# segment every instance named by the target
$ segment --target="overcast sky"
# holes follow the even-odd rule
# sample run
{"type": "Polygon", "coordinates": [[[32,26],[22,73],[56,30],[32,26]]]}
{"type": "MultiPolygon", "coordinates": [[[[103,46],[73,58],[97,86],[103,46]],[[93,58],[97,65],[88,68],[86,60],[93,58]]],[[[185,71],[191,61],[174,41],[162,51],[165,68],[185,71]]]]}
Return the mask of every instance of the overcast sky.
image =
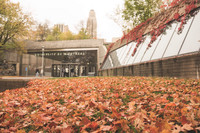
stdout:
{"type": "Polygon", "coordinates": [[[51,26],[54,24],[64,24],[68,25],[70,30],[75,33],[77,32],[77,26],[80,22],[82,20],[84,21],[86,25],[89,14],[89,12],[92,8],[95,11],[97,20],[97,37],[100,38],[107,39],[105,40],[109,42],[111,41],[113,37],[121,37],[122,35],[122,28],[115,23],[109,16],[115,13],[113,13],[117,7],[123,5],[123,0],[10,0],[14,2],[19,2],[24,11],[24,12],[28,12],[32,15],[35,20],[41,23],[43,23],[47,20],[49,21],[51,26]]]}

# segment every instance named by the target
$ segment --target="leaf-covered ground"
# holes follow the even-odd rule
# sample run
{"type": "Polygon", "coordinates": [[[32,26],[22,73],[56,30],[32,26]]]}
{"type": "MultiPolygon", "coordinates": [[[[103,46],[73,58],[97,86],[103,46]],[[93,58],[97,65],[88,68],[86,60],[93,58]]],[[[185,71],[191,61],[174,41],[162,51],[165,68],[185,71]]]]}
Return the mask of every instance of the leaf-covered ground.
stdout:
{"type": "Polygon", "coordinates": [[[20,133],[29,132],[64,132],[68,133],[73,132],[92,132],[96,133],[103,132],[133,132],[168,133],[172,132],[176,133],[181,132],[200,132],[200,81],[198,80],[170,79],[162,78],[138,77],[96,77],[92,78],[81,78],[63,79],[35,80],[31,81],[27,87],[14,90],[10,90],[0,93],[0,132],[16,132],[20,133]]]}

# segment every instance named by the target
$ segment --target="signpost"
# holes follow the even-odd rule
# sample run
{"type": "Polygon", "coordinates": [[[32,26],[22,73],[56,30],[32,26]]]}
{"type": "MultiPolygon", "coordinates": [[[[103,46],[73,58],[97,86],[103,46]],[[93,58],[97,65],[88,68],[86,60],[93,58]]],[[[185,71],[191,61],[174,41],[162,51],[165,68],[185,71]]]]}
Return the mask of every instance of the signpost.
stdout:
{"type": "Polygon", "coordinates": [[[42,46],[42,67],[41,72],[42,78],[44,75],[44,69],[43,71],[44,67],[44,46],[42,46]]]}

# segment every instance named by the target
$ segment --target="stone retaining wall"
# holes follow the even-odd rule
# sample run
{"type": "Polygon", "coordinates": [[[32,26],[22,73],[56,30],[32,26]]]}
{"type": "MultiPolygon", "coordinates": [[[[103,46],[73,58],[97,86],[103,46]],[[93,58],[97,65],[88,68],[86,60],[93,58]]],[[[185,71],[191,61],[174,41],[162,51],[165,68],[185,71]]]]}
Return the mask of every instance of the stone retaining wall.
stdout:
{"type": "Polygon", "coordinates": [[[30,80],[28,80],[22,79],[24,80],[20,79],[0,79],[0,92],[2,92],[9,89],[13,89],[25,87],[30,80]]]}
{"type": "Polygon", "coordinates": [[[99,71],[99,76],[147,76],[166,77],[171,77],[186,78],[190,78],[199,79],[200,75],[200,55],[199,53],[197,54],[190,55],[184,56],[176,57],[160,60],[156,60],[154,61],[137,64],[115,68],[110,69],[102,70],[99,71]]]}

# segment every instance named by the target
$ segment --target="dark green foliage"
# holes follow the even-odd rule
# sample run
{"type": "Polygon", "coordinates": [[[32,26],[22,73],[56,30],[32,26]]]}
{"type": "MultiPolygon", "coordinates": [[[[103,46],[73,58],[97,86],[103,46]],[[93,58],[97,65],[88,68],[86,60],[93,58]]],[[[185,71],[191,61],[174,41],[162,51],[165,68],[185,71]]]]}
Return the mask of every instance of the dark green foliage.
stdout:
{"type": "Polygon", "coordinates": [[[148,18],[152,17],[154,13],[158,12],[160,10],[161,0],[125,0],[124,5],[124,9],[122,11],[122,17],[124,21],[128,23],[131,22],[132,22],[132,26],[134,27],[141,23],[142,22],[146,21],[148,18]]]}

